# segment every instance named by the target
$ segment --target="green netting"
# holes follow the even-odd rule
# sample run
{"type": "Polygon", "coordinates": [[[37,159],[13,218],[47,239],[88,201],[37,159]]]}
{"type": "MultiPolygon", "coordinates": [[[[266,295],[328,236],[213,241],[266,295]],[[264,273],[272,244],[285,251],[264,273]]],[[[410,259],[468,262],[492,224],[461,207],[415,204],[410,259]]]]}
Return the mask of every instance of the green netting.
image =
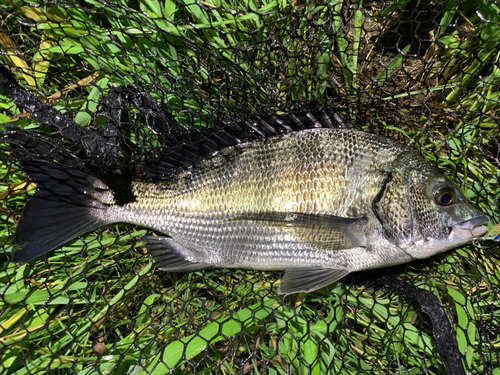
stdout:
{"type": "MultiPolygon", "coordinates": [[[[149,0],[145,1],[3,1],[0,5],[0,63],[5,68],[0,77],[0,124],[41,132],[71,152],[92,159],[97,166],[141,178],[136,165],[182,142],[189,142],[189,129],[221,128],[260,113],[287,113],[305,108],[332,107],[359,130],[382,134],[411,146],[446,173],[490,219],[490,235],[498,235],[500,216],[500,99],[500,1],[302,1],[149,0]]],[[[2,140],[0,171],[0,372],[4,374],[67,373],[90,374],[419,374],[500,374],[500,256],[498,242],[476,242],[421,261],[387,269],[357,273],[312,294],[283,296],[276,293],[282,273],[221,269],[177,274],[158,271],[139,239],[151,230],[124,224],[112,225],[84,235],[27,265],[11,262],[12,240],[19,214],[36,189],[26,178],[7,144],[2,140]],[[443,337],[457,343],[442,348],[443,337]]]]}

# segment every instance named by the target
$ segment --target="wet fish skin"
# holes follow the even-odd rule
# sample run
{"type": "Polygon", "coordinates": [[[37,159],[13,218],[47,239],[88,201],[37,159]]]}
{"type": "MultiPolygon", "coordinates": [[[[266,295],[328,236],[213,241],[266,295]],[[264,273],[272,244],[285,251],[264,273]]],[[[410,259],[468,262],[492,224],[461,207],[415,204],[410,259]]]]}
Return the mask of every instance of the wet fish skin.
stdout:
{"type": "MultiPolygon", "coordinates": [[[[239,220],[238,216],[252,214],[260,215],[269,212],[278,212],[333,216],[345,218],[361,218],[370,213],[372,201],[381,188],[385,174],[384,165],[388,166],[398,153],[399,144],[394,144],[392,154],[384,138],[373,137],[361,132],[329,129],[317,129],[295,133],[242,145],[204,162],[181,174],[175,182],[163,185],[135,183],[132,188],[138,201],[124,206],[113,206],[106,210],[93,211],[94,215],[104,222],[129,222],[153,228],[172,237],[185,250],[186,258],[220,267],[248,267],[260,269],[283,269],[301,265],[322,266],[336,265],[338,256],[344,256],[343,266],[355,269],[361,268],[356,263],[366,264],[361,256],[347,256],[345,252],[334,253],[306,245],[304,239],[297,239],[290,227],[254,220],[239,220]]],[[[379,256],[384,260],[379,262],[372,258],[375,267],[399,261],[386,251],[379,256]]],[[[409,257],[402,255],[406,262],[409,257]]]]}
{"type": "MultiPolygon", "coordinates": [[[[330,283],[351,272],[394,265],[430,256],[469,241],[472,229],[483,235],[487,218],[464,197],[459,188],[409,147],[381,136],[349,129],[327,129],[319,128],[300,131],[249,142],[222,150],[190,167],[176,176],[174,180],[158,183],[128,182],[119,176],[85,175],[84,169],[62,169],[51,163],[44,164],[47,171],[40,173],[40,167],[24,162],[24,169],[37,183],[39,193],[22,214],[14,242],[22,245],[13,256],[23,262],[69,241],[69,236],[59,235],[59,243],[54,247],[55,240],[45,241],[27,233],[28,226],[33,224],[29,206],[44,210],[43,196],[53,184],[43,176],[54,172],[78,175],[80,180],[76,183],[60,178],[59,183],[74,184],[70,190],[80,193],[62,197],[65,204],[53,207],[59,198],[49,195],[52,206],[48,215],[79,205],[72,214],[80,222],[81,234],[109,223],[126,222],[151,228],[168,236],[147,236],[143,241],[162,270],[187,271],[212,267],[251,268],[265,270],[287,270],[279,290],[284,293],[314,290],[330,283]],[[454,201],[448,205],[439,205],[435,195],[443,193],[453,195],[454,201]],[[37,253],[32,249],[38,243],[37,253]]],[[[45,223],[45,231],[61,233],[59,221],[45,223]]]]}

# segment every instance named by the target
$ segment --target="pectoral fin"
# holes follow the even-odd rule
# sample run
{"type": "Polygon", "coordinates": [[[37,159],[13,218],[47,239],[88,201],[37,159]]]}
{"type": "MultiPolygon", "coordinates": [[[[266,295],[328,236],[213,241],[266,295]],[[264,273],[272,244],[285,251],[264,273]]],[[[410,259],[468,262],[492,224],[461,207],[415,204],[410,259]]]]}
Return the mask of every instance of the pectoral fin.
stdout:
{"type": "Polygon", "coordinates": [[[145,236],[140,239],[146,247],[148,251],[154,259],[157,266],[160,270],[172,272],[191,272],[214,267],[209,264],[186,259],[190,257],[189,250],[187,250],[171,238],[158,236],[145,236]]]}
{"type": "Polygon", "coordinates": [[[326,286],[342,278],[352,271],[347,268],[342,268],[330,269],[318,267],[294,267],[287,269],[278,290],[279,294],[292,294],[302,292],[308,293],[326,286]]]}
{"type": "Polygon", "coordinates": [[[317,214],[292,213],[272,212],[267,212],[265,213],[248,213],[234,217],[231,221],[239,220],[254,221],[262,224],[281,228],[285,231],[292,233],[301,241],[306,245],[314,249],[328,251],[342,250],[366,246],[363,229],[368,220],[364,217],[358,218],[345,218],[331,215],[317,214]]]}

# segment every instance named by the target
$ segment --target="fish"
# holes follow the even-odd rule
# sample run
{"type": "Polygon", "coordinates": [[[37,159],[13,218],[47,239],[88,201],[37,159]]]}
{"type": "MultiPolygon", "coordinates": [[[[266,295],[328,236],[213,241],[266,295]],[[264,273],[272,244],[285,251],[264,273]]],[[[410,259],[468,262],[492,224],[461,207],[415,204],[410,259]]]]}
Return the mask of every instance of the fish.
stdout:
{"type": "Polygon", "coordinates": [[[320,111],[323,117],[309,111],[301,118],[290,115],[246,122],[247,129],[235,126],[220,130],[195,145],[181,145],[163,156],[145,161],[141,169],[151,180],[135,180],[119,173],[99,171],[69,152],[55,146],[42,135],[30,135],[18,129],[9,128],[7,138],[14,156],[20,160],[24,172],[37,186],[35,194],[22,210],[13,241],[16,246],[12,257],[15,262],[28,262],[59,247],[82,234],[113,223],[129,223],[154,230],[157,234],[144,236],[141,240],[161,271],[186,272],[215,268],[242,268],[260,270],[285,270],[278,292],[286,295],[317,290],[341,279],[352,272],[387,267],[429,257],[469,242],[487,231],[488,218],[466,198],[460,189],[432,164],[410,147],[384,136],[357,130],[331,112],[320,111]],[[308,117],[310,126],[303,126],[308,117]]]}

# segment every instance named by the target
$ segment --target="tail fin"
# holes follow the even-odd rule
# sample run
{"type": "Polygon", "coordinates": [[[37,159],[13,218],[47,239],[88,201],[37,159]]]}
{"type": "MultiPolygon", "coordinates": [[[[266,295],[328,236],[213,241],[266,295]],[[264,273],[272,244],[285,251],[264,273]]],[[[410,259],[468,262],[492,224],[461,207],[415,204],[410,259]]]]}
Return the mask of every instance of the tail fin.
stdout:
{"type": "Polygon", "coordinates": [[[58,165],[41,162],[23,162],[23,170],[38,186],[35,194],[22,211],[13,242],[21,246],[15,250],[13,257],[14,262],[27,262],[56,248],[86,232],[96,229],[106,223],[97,217],[91,214],[92,202],[92,189],[96,180],[82,170],[62,168],[58,165]]]}
{"type": "MultiPolygon", "coordinates": [[[[14,262],[27,262],[44,254],[85,233],[98,228],[109,222],[106,217],[106,208],[116,203],[113,189],[107,184],[100,178],[92,174],[88,168],[84,167],[82,162],[66,150],[54,146],[41,137],[16,129],[8,129],[7,140],[12,146],[12,154],[21,161],[25,174],[37,184],[37,191],[24,208],[17,226],[13,243],[20,246],[14,251],[13,258],[14,262]]],[[[118,179],[124,179],[118,175],[118,179]]]]}

